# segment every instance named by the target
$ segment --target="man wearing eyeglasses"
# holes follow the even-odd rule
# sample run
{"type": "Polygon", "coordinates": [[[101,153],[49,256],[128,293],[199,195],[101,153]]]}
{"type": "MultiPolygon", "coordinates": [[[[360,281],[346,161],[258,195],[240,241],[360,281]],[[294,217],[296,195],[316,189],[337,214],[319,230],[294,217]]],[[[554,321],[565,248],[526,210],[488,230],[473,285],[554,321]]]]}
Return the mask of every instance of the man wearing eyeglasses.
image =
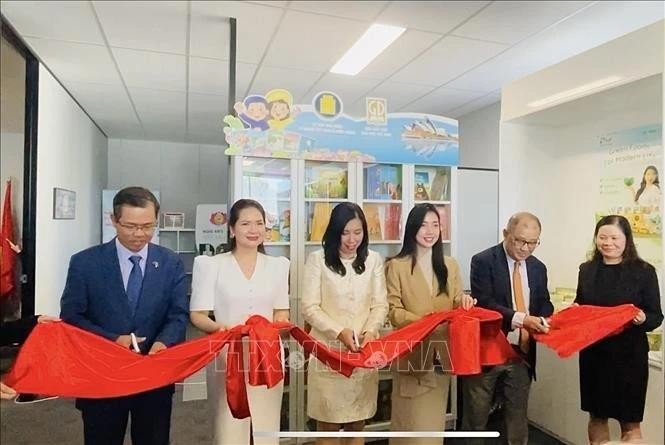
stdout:
{"type": "MultiPolygon", "coordinates": [[[[548,333],[547,317],[551,316],[553,309],[547,286],[547,271],[545,265],[532,254],[540,243],[541,223],[535,215],[523,211],[512,216],[503,232],[503,242],[473,256],[471,263],[470,277],[472,294],[479,306],[499,312],[503,315],[503,330],[519,358],[506,364],[483,368],[482,374],[466,377],[462,380],[463,406],[462,429],[472,431],[481,431],[486,429],[495,391],[497,387],[502,397],[507,440],[510,445],[526,445],[528,441],[527,405],[531,380],[535,378],[536,348],[532,335],[539,332],[548,333]]],[[[470,441],[467,443],[484,443],[481,441],[470,441]]]]}
{"type": "MultiPolygon", "coordinates": [[[[157,225],[159,203],[150,191],[141,187],[128,187],[119,191],[113,199],[113,222],[117,236],[107,243],[87,249],[72,256],[65,287],[61,300],[61,318],[67,322],[99,335],[142,354],[155,354],[184,340],[188,317],[187,285],[183,263],[174,252],[150,242],[157,225]]],[[[131,436],[133,445],[165,445],[169,443],[170,420],[174,384],[131,396],[103,399],[77,399],[76,406],[82,413],[85,444],[123,444],[128,419],[131,412],[131,436]]]]}

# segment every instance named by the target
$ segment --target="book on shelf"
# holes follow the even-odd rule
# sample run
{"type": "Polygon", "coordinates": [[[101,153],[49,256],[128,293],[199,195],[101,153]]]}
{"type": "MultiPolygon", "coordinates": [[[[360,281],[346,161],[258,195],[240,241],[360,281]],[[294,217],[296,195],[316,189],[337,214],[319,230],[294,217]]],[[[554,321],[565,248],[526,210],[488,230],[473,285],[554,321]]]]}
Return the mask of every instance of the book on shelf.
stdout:
{"type": "Polygon", "coordinates": [[[429,172],[425,171],[415,171],[415,200],[422,201],[429,201],[430,186],[429,177],[429,172]]]}
{"type": "Polygon", "coordinates": [[[331,199],[329,198],[347,199],[347,170],[346,166],[337,166],[333,164],[324,164],[326,165],[307,166],[305,169],[305,197],[310,198],[331,199]]]}
{"type": "Polygon", "coordinates": [[[446,205],[438,205],[437,208],[439,214],[441,234],[443,240],[441,241],[450,240],[450,222],[449,207],[446,205]]]}
{"type": "Polygon", "coordinates": [[[430,199],[434,201],[448,201],[449,199],[448,188],[449,190],[449,179],[448,168],[438,167],[435,171],[434,177],[431,184],[430,193],[430,199]]]}
{"type": "Polygon", "coordinates": [[[401,167],[394,165],[376,164],[365,169],[365,199],[397,200],[401,199],[402,186],[401,183],[401,167]]]}
{"type": "Polygon", "coordinates": [[[414,178],[415,182],[415,200],[420,201],[445,201],[449,200],[449,181],[450,177],[448,167],[440,167],[424,168],[420,167],[415,172],[414,178]]]}
{"type": "Polygon", "coordinates": [[[401,205],[397,204],[388,204],[386,211],[385,221],[384,240],[400,240],[400,229],[401,209],[401,205]]]}
{"type": "Polygon", "coordinates": [[[313,210],[310,223],[310,234],[309,241],[321,241],[328,225],[333,206],[333,203],[321,202],[316,202],[313,206],[313,210]]]}
{"type": "Polygon", "coordinates": [[[369,241],[398,240],[400,235],[399,230],[401,215],[401,204],[387,204],[365,203],[363,208],[367,222],[369,241]]]}
{"type": "Polygon", "coordinates": [[[368,204],[364,204],[364,209],[363,209],[367,221],[368,237],[370,241],[378,241],[383,240],[382,228],[381,226],[380,205],[378,204],[366,203],[368,204]]]}

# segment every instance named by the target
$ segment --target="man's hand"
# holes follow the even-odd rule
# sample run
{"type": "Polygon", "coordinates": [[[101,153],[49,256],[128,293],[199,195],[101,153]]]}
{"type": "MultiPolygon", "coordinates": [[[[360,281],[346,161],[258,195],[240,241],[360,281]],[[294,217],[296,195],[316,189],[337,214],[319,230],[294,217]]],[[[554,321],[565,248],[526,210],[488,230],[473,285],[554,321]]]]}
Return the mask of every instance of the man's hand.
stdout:
{"type": "Polygon", "coordinates": [[[338,335],[337,337],[346,347],[348,349],[353,352],[357,352],[357,348],[354,341],[353,337],[354,335],[352,330],[348,328],[344,328],[338,335]]]}
{"type": "Polygon", "coordinates": [[[379,334],[377,332],[373,331],[366,331],[362,334],[361,339],[361,348],[371,341],[375,340],[379,338],[379,334]]]}
{"type": "MultiPolygon", "coordinates": [[[[132,344],[131,335],[127,334],[128,335],[121,335],[116,339],[116,343],[117,343],[126,348],[131,348],[132,344]]],[[[142,342],[145,341],[146,337],[136,337],[137,344],[142,342]]],[[[140,351],[135,351],[138,352],[140,351]]]]}
{"type": "Polygon", "coordinates": [[[5,400],[9,400],[14,398],[17,394],[15,390],[1,382],[0,383],[0,398],[5,400]]]}
{"type": "Polygon", "coordinates": [[[542,324],[540,317],[528,315],[524,318],[523,327],[532,333],[549,333],[549,328],[542,324]]]}
{"type": "Polygon", "coordinates": [[[477,302],[477,300],[470,295],[464,294],[463,294],[461,298],[461,307],[465,310],[469,310],[475,306],[477,302]]]}
{"type": "Polygon", "coordinates": [[[161,342],[157,341],[155,342],[154,342],[148,353],[148,355],[153,355],[163,350],[167,349],[166,345],[161,342]]]}
{"type": "Polygon", "coordinates": [[[40,315],[37,320],[39,324],[40,323],[45,323],[58,322],[62,320],[59,318],[47,315],[40,315]]]}

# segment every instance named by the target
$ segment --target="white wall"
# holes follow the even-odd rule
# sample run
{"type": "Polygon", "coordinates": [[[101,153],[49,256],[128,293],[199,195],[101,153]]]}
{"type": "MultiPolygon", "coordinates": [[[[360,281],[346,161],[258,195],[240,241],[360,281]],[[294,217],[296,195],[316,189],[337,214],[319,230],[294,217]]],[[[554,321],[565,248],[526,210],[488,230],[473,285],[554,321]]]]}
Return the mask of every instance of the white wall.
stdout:
{"type": "Polygon", "coordinates": [[[498,102],[462,116],[458,120],[459,124],[460,144],[460,167],[473,168],[480,168],[499,169],[499,127],[501,112],[501,104],[498,102]]]}
{"type": "Polygon", "coordinates": [[[462,116],[458,119],[460,130],[460,166],[458,170],[458,182],[457,241],[456,258],[460,266],[465,289],[470,289],[470,260],[473,255],[496,244],[501,223],[498,219],[498,183],[499,153],[499,135],[501,104],[498,102],[462,116]]]}
{"type": "Polygon", "coordinates": [[[110,139],[108,157],[108,189],[119,189],[126,186],[135,185],[160,191],[161,197],[160,201],[162,211],[184,212],[186,227],[194,227],[196,205],[200,203],[226,203],[228,194],[228,158],[223,152],[224,146],[135,140],[110,139]]]}
{"type": "Polygon", "coordinates": [[[99,243],[101,238],[101,190],[106,186],[107,172],[107,139],[68,94],[44,67],[40,66],[39,81],[37,179],[36,248],[35,309],[38,314],[59,314],[59,301],[65,282],[70,256],[78,251],[99,243]],[[54,187],[76,191],[76,218],[72,220],[53,220],[52,216],[54,187]]]}
{"type": "MultiPolygon", "coordinates": [[[[517,210],[530,210],[537,214],[543,223],[542,244],[535,253],[548,266],[549,286],[576,288],[578,265],[585,260],[586,251],[591,245],[595,223],[594,204],[599,192],[599,180],[601,172],[602,154],[598,146],[600,136],[609,132],[662,122],[662,80],[659,75],[648,78],[532,115],[523,119],[501,124],[500,183],[500,220],[504,220],[517,210]]],[[[539,348],[538,380],[532,387],[529,409],[529,419],[571,443],[586,443],[586,414],[580,410],[577,356],[562,360],[557,358],[549,351],[539,348]],[[553,412],[562,414],[553,417],[553,412]]],[[[643,429],[646,443],[654,444],[663,443],[663,371],[650,366],[650,380],[643,429]]]]}

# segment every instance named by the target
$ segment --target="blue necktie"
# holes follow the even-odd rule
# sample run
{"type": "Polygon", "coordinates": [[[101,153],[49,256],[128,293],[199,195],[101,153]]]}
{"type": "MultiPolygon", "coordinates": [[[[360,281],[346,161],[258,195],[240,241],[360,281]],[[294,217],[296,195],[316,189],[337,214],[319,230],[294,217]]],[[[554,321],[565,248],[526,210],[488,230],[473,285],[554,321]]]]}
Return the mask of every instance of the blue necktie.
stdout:
{"type": "Polygon", "coordinates": [[[127,288],[126,292],[128,297],[128,300],[132,316],[133,316],[137,307],[139,298],[141,293],[143,277],[141,269],[139,264],[142,258],[141,256],[132,256],[128,259],[132,262],[133,266],[128,279],[127,288]]]}

